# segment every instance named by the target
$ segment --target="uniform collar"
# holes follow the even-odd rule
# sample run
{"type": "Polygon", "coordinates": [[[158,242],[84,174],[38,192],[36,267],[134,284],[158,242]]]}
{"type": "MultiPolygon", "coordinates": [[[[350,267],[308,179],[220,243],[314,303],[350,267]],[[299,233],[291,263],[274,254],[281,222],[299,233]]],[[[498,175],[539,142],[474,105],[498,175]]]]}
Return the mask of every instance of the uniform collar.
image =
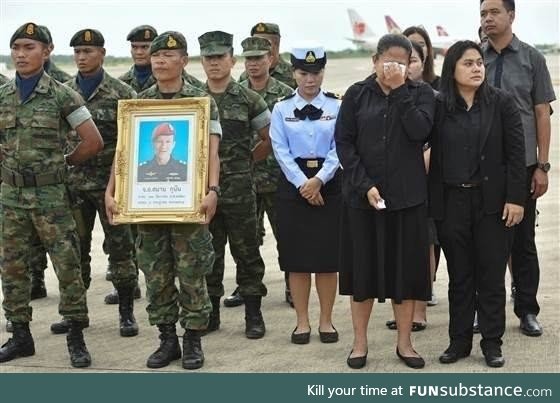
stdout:
{"type": "MultiPolygon", "coordinates": [[[[519,52],[520,48],[520,41],[514,33],[513,37],[510,43],[503,49],[502,48],[502,52],[505,50],[515,52],[519,52]]],[[[494,53],[498,53],[494,48],[489,40],[484,44],[483,50],[489,51],[490,50],[494,52],[494,53]]]]}
{"type": "Polygon", "coordinates": [[[325,102],[326,98],[322,90],[320,90],[317,96],[310,102],[306,101],[305,99],[301,97],[297,90],[295,92],[294,103],[296,107],[297,108],[301,110],[307,105],[310,104],[317,108],[317,109],[321,109],[325,102]]]}

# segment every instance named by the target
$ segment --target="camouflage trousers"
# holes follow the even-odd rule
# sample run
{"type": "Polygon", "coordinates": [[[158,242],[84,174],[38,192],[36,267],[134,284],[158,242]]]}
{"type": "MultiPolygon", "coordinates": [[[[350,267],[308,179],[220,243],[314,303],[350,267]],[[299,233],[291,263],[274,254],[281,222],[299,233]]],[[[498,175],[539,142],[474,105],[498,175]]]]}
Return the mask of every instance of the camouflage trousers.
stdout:
{"type": "Polygon", "coordinates": [[[277,240],[277,228],[276,221],[277,217],[276,212],[276,192],[271,192],[269,193],[257,193],[257,236],[259,245],[263,245],[264,239],[266,232],[264,226],[264,215],[266,211],[266,213],[271,226],[272,230],[275,240],[277,240]]]}
{"type": "Polygon", "coordinates": [[[139,269],[144,273],[146,283],[148,304],[146,309],[149,316],[150,325],[167,324],[175,324],[178,320],[184,329],[200,330],[207,328],[209,314],[212,309],[207,288],[205,275],[211,271],[214,260],[214,251],[212,245],[212,237],[206,226],[194,224],[138,224],[137,257],[139,269]],[[175,277],[178,278],[179,290],[176,285],[175,277]]]}
{"type": "Polygon", "coordinates": [[[210,230],[213,236],[213,242],[216,258],[212,272],[206,277],[210,296],[224,296],[224,290],[223,286],[225,247],[229,241],[231,254],[236,264],[236,279],[240,294],[244,296],[249,295],[264,296],[268,293],[262,281],[265,270],[265,266],[259,251],[257,236],[256,199],[252,199],[251,202],[226,204],[219,204],[215,215],[210,225],[210,230]]]}
{"type": "Polygon", "coordinates": [[[28,264],[31,271],[33,277],[37,277],[42,278],[43,274],[47,267],[47,257],[45,248],[43,246],[39,237],[35,237],[32,241],[30,246],[29,257],[29,262],[28,264]]]}
{"type": "Polygon", "coordinates": [[[88,317],[87,312],[86,292],[80,270],[80,257],[79,240],[74,219],[68,207],[60,207],[44,209],[24,209],[2,205],[0,240],[0,267],[4,300],[2,305],[7,319],[16,322],[29,322],[32,318],[32,310],[30,306],[31,274],[29,267],[30,254],[33,249],[29,247],[35,239],[39,239],[42,245],[51,257],[59,283],[60,298],[59,305],[59,313],[67,319],[79,321],[86,321],[88,317]]]}
{"type": "Polygon", "coordinates": [[[84,228],[80,231],[81,260],[82,274],[85,286],[88,288],[91,281],[91,244],[96,215],[98,214],[104,233],[105,239],[103,244],[104,250],[108,255],[112,273],[112,281],[115,288],[124,287],[134,287],[137,283],[137,271],[134,259],[134,243],[129,225],[110,225],[106,216],[104,198],[104,190],[91,190],[87,191],[77,191],[73,193],[81,200],[80,209],[82,215],[84,228]]]}

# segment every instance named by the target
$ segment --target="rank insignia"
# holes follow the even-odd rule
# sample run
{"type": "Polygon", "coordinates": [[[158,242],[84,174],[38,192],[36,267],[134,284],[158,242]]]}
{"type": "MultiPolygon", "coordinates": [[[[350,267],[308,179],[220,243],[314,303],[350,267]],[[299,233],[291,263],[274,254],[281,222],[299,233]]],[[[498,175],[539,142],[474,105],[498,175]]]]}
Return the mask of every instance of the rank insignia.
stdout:
{"type": "Polygon", "coordinates": [[[263,23],[259,23],[256,28],[257,33],[258,32],[262,32],[261,33],[266,31],[266,28],[264,24],[263,23]]]}
{"type": "Polygon", "coordinates": [[[27,25],[26,29],[26,33],[29,35],[34,35],[35,31],[35,29],[34,24],[31,24],[31,23],[27,25]]]}
{"type": "Polygon", "coordinates": [[[305,58],[306,63],[315,63],[316,59],[315,55],[313,51],[308,51],[305,58]]]}
{"type": "Polygon", "coordinates": [[[144,35],[144,39],[149,39],[151,38],[151,34],[150,30],[145,30],[144,35]]]}
{"type": "Polygon", "coordinates": [[[177,42],[176,41],[173,37],[174,36],[169,35],[167,43],[167,47],[169,48],[173,48],[177,46],[177,42]]]}
{"type": "Polygon", "coordinates": [[[86,30],[84,34],[84,40],[87,42],[91,42],[92,40],[92,36],[91,32],[92,31],[86,30]]]}

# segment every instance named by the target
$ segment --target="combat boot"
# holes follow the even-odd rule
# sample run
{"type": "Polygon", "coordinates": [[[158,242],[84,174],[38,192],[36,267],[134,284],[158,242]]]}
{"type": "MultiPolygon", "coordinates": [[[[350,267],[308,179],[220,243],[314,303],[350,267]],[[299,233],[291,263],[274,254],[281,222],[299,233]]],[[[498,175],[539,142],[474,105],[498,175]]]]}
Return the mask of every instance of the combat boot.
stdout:
{"type": "Polygon", "coordinates": [[[33,300],[47,297],[47,291],[45,286],[44,277],[44,270],[34,270],[31,274],[31,290],[30,299],[33,300]]]}
{"type": "Polygon", "coordinates": [[[217,330],[220,328],[220,296],[210,296],[210,300],[212,305],[212,311],[209,316],[209,320],[207,328],[204,332],[204,335],[217,330]]]}
{"type": "MultiPolygon", "coordinates": [[[[116,289],[113,289],[110,293],[105,296],[104,301],[105,304],[119,304],[119,297],[118,293],[116,289]]],[[[134,289],[134,299],[140,299],[141,297],[141,291],[138,285],[137,283],[134,289]]]]}
{"type": "Polygon", "coordinates": [[[82,330],[85,326],[85,322],[74,321],[69,321],[70,327],[67,336],[67,345],[70,357],[71,364],[73,367],[80,368],[89,367],[91,364],[91,357],[85,344],[82,330]]]}
{"type": "Polygon", "coordinates": [[[133,287],[129,287],[127,288],[123,287],[118,289],[119,301],[119,321],[120,335],[123,337],[129,337],[138,335],[139,331],[133,312],[134,303],[133,300],[133,287]]]}
{"type": "Polygon", "coordinates": [[[252,339],[257,339],[262,338],[265,334],[265,325],[261,311],[261,296],[244,296],[245,304],[245,316],[246,328],[245,333],[247,338],[252,339]]]}
{"type": "Polygon", "coordinates": [[[202,367],[204,362],[204,356],[201,344],[201,336],[204,331],[197,330],[193,330],[187,329],[183,337],[183,350],[182,365],[184,369],[194,370],[202,367]]]}
{"type": "Polygon", "coordinates": [[[31,356],[35,354],[34,342],[29,329],[29,323],[27,322],[22,323],[12,322],[13,330],[13,335],[0,349],[0,362],[7,362],[19,357],[24,357],[31,356]]]}
{"type": "MultiPolygon", "coordinates": [[[[50,329],[53,334],[64,334],[68,333],[69,330],[71,325],[69,320],[63,319],[59,322],[56,322],[52,324],[51,323],[50,329]]],[[[87,321],[82,323],[82,327],[84,328],[88,328],[89,326],[89,318],[87,321]]]]}
{"type": "Polygon", "coordinates": [[[160,337],[160,346],[154,353],[150,355],[147,361],[147,368],[161,368],[167,366],[173,361],[181,358],[181,350],[176,333],[175,324],[159,324],[158,328],[160,332],[159,339],[160,337]]]}

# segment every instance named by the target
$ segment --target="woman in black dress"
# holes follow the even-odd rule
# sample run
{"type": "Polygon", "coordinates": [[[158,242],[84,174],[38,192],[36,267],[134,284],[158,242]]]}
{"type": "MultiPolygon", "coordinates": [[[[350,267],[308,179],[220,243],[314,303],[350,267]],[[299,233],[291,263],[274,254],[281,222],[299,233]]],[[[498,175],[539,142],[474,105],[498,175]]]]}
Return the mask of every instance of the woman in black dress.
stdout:
{"type": "Polygon", "coordinates": [[[374,60],[375,74],[351,86],[344,97],[337,122],[335,134],[337,152],[343,169],[343,198],[345,205],[343,212],[340,260],[340,294],[352,296],[351,305],[355,341],[347,362],[352,369],[365,366],[368,349],[367,340],[367,326],[375,298],[382,303],[387,297],[392,299],[398,334],[396,354],[407,365],[414,368],[424,367],[424,361],[413,348],[410,336],[413,316],[414,300],[429,300],[431,296],[431,284],[428,256],[428,238],[426,205],[427,187],[423,156],[423,146],[432,128],[434,108],[434,94],[432,88],[424,83],[407,80],[406,75],[411,53],[411,42],[403,36],[390,34],[380,38],[374,60]]]}

